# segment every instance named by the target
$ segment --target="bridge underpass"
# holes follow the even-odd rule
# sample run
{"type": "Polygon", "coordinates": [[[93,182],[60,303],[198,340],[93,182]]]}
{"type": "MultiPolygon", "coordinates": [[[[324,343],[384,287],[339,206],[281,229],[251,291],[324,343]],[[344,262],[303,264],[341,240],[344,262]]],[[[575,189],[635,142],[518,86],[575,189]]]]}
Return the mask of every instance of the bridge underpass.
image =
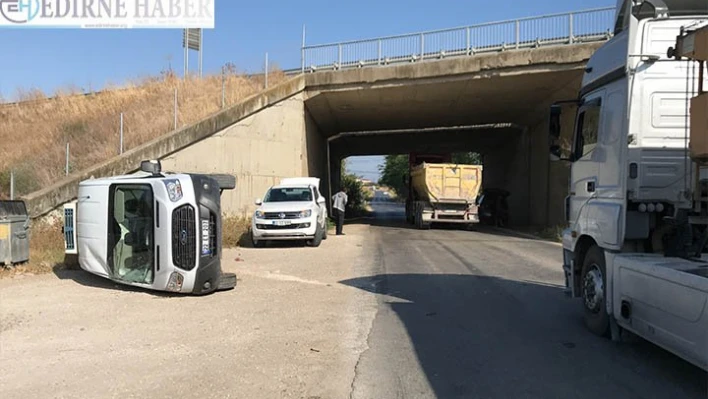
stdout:
{"type": "Polygon", "coordinates": [[[485,187],[497,187],[507,189],[514,193],[514,198],[510,198],[510,205],[515,212],[512,216],[512,221],[518,224],[528,223],[528,209],[523,209],[529,205],[528,195],[530,182],[529,166],[530,160],[529,153],[523,149],[528,148],[528,133],[524,127],[511,124],[496,124],[492,125],[463,126],[444,128],[390,130],[363,132],[344,132],[330,138],[331,174],[334,188],[338,187],[341,173],[339,160],[352,156],[373,155],[408,154],[412,152],[436,153],[476,152],[482,154],[485,167],[483,171],[483,183],[485,187]]]}
{"type": "Polygon", "coordinates": [[[474,151],[482,154],[484,161],[483,185],[510,190],[511,223],[517,225],[550,225],[563,222],[562,203],[567,191],[567,168],[561,164],[549,162],[547,128],[549,106],[555,101],[576,97],[581,83],[585,62],[598,44],[576,45],[572,52],[565,48],[553,48],[511,52],[490,57],[482,56],[475,59],[460,59],[386,68],[314,74],[308,76],[308,94],[304,105],[318,129],[327,139],[331,187],[335,189],[339,186],[339,162],[348,156],[402,154],[414,151],[474,151]]]}
{"type": "MultiPolygon", "coordinates": [[[[120,174],[135,170],[143,159],[161,159],[166,170],[206,173],[229,173],[236,176],[239,189],[223,194],[222,209],[226,213],[248,216],[253,212],[255,198],[262,196],[271,185],[289,176],[316,176],[322,179],[322,193],[330,192],[339,159],[352,155],[397,153],[411,150],[400,143],[416,143],[424,148],[457,148],[478,151],[484,153],[485,181],[488,185],[511,189],[512,222],[516,224],[550,225],[562,222],[563,199],[567,191],[567,167],[560,162],[548,163],[547,112],[552,101],[576,97],[585,65],[590,56],[602,43],[579,44],[510,51],[401,65],[303,74],[192,125],[163,136],[92,168],[75,174],[26,198],[32,216],[37,217],[76,197],[78,182],[88,178],[120,174]],[[456,132],[452,129],[429,129],[504,123],[514,125],[515,129],[475,129],[469,132],[456,132]],[[391,133],[347,142],[339,134],[344,133],[386,131],[391,133]],[[396,136],[391,130],[419,131],[415,140],[396,136]]],[[[564,118],[572,119],[571,113],[564,113],[564,118]]]]}

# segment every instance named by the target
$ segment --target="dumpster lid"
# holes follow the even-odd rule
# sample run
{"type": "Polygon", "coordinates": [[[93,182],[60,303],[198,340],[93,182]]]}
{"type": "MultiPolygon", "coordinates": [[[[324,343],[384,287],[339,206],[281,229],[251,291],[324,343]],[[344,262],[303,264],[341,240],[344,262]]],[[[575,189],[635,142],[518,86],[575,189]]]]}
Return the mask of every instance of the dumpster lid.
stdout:
{"type": "Polygon", "coordinates": [[[17,200],[12,201],[8,200],[2,200],[0,203],[0,218],[4,218],[14,216],[19,216],[26,217],[28,216],[25,203],[23,201],[17,200]]]}

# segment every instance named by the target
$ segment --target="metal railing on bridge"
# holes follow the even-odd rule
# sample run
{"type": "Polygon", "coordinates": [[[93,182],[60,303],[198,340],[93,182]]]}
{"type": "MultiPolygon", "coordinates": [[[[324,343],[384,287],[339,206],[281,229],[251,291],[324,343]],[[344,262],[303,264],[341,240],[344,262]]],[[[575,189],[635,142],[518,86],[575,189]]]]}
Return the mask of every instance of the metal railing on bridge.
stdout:
{"type": "Polygon", "coordinates": [[[556,45],[603,41],[612,37],[612,30],[615,14],[615,7],[606,7],[573,12],[525,18],[431,31],[368,39],[318,45],[305,45],[303,36],[303,45],[301,49],[301,68],[287,71],[289,74],[387,65],[453,57],[474,55],[480,53],[556,45]]]}

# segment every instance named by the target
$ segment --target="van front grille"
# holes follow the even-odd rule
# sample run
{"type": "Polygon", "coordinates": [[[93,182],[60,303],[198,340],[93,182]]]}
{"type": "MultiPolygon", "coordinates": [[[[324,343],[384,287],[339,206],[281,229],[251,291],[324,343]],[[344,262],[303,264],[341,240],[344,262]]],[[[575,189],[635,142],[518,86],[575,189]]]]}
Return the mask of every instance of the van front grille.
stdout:
{"type": "Polygon", "coordinates": [[[185,270],[192,270],[196,265],[196,228],[195,209],[190,205],[184,205],[174,210],[172,216],[172,255],[174,265],[185,270]]]}

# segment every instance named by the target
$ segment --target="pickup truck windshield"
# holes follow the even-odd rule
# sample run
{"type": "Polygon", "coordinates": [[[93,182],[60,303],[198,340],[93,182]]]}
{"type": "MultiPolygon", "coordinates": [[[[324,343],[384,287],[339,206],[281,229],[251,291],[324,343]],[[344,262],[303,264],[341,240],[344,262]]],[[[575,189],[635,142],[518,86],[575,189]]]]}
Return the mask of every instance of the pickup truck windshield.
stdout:
{"type": "Polygon", "coordinates": [[[306,187],[301,188],[272,188],[265,197],[264,202],[307,202],[312,201],[312,191],[306,187]]]}
{"type": "Polygon", "coordinates": [[[108,261],[113,273],[113,277],[126,281],[139,283],[152,284],[154,276],[153,270],[154,256],[154,202],[152,189],[150,185],[142,184],[113,185],[110,191],[108,247],[108,261]]]}

